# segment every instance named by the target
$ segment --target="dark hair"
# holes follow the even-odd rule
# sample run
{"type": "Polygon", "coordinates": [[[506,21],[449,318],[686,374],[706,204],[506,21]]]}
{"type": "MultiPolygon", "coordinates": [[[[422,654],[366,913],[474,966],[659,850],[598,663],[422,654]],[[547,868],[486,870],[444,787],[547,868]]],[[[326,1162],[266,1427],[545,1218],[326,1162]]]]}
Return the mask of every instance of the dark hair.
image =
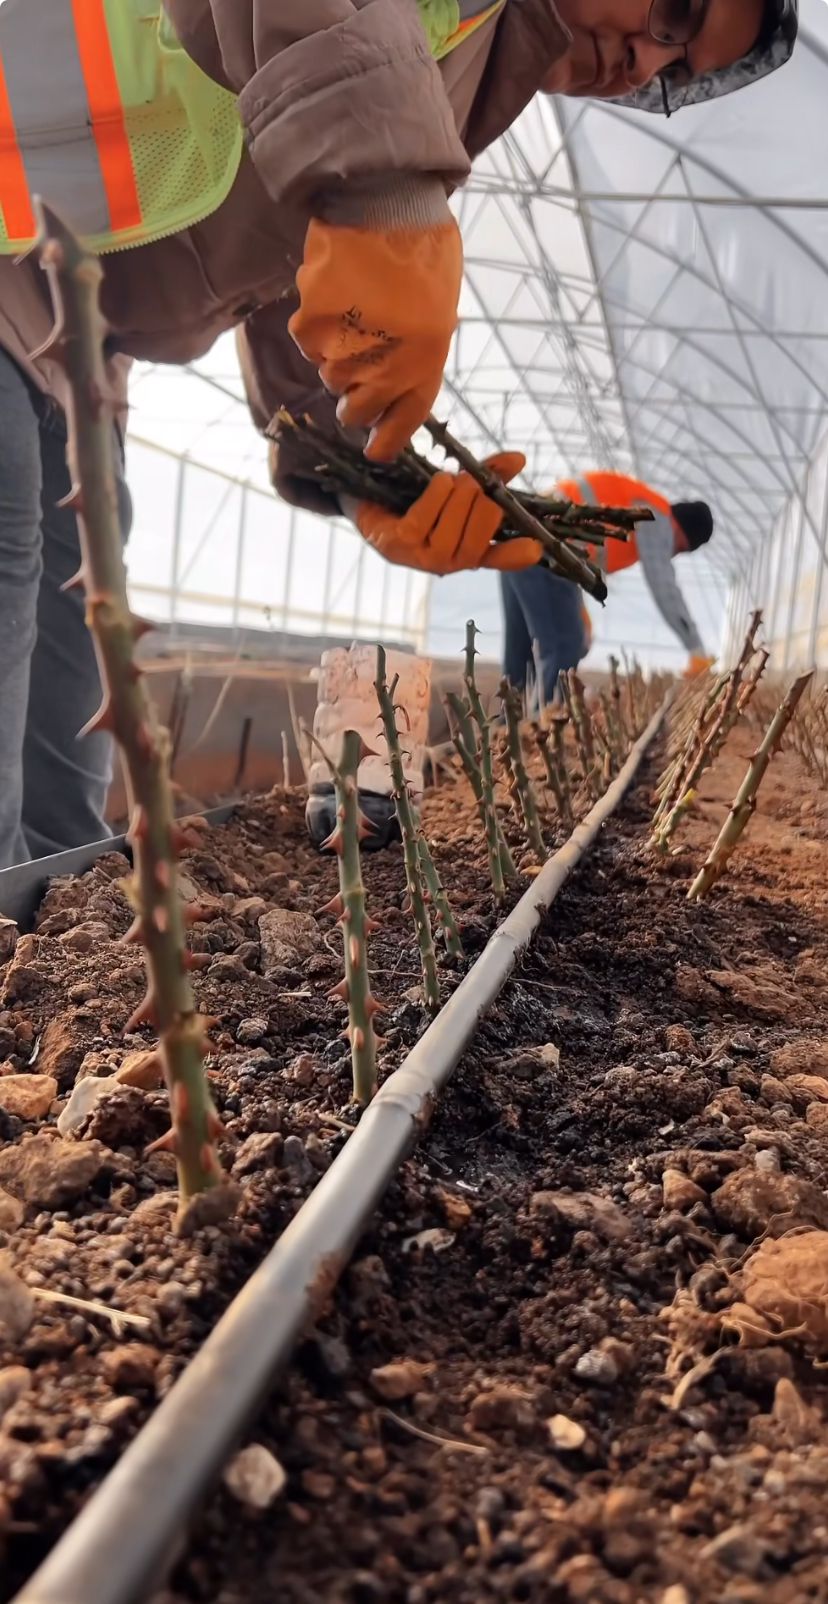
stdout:
{"type": "Polygon", "coordinates": [[[699,501],[672,503],[671,510],[672,516],[684,535],[690,550],[695,550],[709,541],[712,535],[714,526],[711,510],[707,503],[699,501]]]}

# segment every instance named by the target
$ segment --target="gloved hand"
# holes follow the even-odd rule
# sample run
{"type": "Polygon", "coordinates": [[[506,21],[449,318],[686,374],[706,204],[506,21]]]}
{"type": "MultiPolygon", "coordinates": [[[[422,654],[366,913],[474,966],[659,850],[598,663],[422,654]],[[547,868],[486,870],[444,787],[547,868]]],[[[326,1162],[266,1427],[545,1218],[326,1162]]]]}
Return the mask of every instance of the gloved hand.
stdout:
{"type": "Polygon", "coordinates": [[[697,654],[691,654],[686,667],[684,671],[683,678],[689,680],[697,677],[708,671],[712,666],[715,660],[713,656],[705,656],[697,654]]]}
{"type": "MultiPolygon", "coordinates": [[[[543,554],[541,544],[529,538],[514,538],[494,546],[491,541],[503,522],[504,514],[468,474],[441,472],[435,475],[427,488],[403,516],[396,516],[371,501],[357,503],[356,523],[364,538],[388,561],[440,575],[481,567],[502,570],[515,570],[535,565],[543,554]]],[[[488,459],[487,465],[505,483],[523,470],[525,458],[521,453],[503,453],[488,459]]]]}
{"type": "Polygon", "coordinates": [[[381,231],[332,225],[314,218],[305,239],[304,260],[296,278],[301,308],[289,320],[288,329],[305,357],[316,365],[327,390],[341,398],[336,414],[343,425],[371,429],[365,456],[377,461],[394,459],[429,415],[438,393],[456,320],[462,274],[462,243],[456,223],[452,218],[432,226],[381,231]]]}

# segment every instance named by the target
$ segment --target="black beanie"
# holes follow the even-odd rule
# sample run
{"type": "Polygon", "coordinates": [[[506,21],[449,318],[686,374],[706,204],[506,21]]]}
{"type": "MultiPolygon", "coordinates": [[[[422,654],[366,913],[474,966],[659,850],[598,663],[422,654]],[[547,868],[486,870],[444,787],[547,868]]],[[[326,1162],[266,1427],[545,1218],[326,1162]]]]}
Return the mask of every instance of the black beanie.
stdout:
{"type": "Polygon", "coordinates": [[[709,505],[702,501],[672,503],[671,514],[685,536],[690,550],[695,550],[709,541],[712,535],[714,526],[712,514],[709,505]]]}

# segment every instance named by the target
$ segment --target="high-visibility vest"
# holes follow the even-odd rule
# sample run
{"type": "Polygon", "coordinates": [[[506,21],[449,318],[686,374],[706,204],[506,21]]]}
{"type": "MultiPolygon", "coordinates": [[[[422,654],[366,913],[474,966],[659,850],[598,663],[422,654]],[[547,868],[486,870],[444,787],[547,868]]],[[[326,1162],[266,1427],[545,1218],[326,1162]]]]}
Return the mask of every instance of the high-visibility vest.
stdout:
{"type": "MultiPolygon", "coordinates": [[[[651,487],[629,476],[609,471],[595,471],[558,484],[556,490],[558,494],[580,505],[602,505],[629,508],[643,503],[670,517],[670,502],[651,487]]],[[[634,531],[626,542],[610,539],[601,545],[589,547],[589,554],[605,573],[612,574],[623,570],[640,561],[636,537],[634,531]]]]}
{"type": "Polygon", "coordinates": [[[57,208],[90,249],[101,252],[145,244],[202,221],[222,204],[236,178],[244,144],[236,97],[210,79],[182,49],[159,0],[0,0],[0,253],[17,254],[31,247],[36,231],[31,198],[38,194],[57,208]]]}
{"type": "MultiPolygon", "coordinates": [[[[194,225],[219,209],[234,183],[242,156],[243,137],[236,96],[210,79],[184,51],[159,0],[0,0],[0,254],[21,254],[30,248],[37,233],[31,197],[38,194],[57,208],[89,249],[100,253],[146,244],[194,225]]],[[[416,0],[432,56],[441,60],[508,0],[416,0]]]]}

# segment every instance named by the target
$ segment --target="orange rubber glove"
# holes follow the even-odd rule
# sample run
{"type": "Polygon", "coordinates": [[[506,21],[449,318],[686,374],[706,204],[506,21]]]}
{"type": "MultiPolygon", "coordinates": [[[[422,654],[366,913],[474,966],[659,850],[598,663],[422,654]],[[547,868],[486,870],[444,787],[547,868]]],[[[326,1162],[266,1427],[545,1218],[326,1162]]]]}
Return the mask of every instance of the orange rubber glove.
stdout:
{"type": "Polygon", "coordinates": [[[689,680],[697,677],[708,671],[712,666],[715,660],[713,656],[705,656],[697,654],[691,654],[687,665],[684,671],[683,678],[689,680]]]}
{"type": "Polygon", "coordinates": [[[380,461],[396,458],[429,414],[439,392],[451,338],[455,328],[462,274],[462,242],[454,219],[426,228],[403,228],[382,233],[359,228],[334,226],[313,218],[306,234],[303,263],[296,278],[301,308],[289,319],[289,331],[305,357],[317,367],[324,385],[341,400],[336,413],[342,425],[371,429],[365,456],[380,461]]]}
{"type": "MultiPolygon", "coordinates": [[[[468,474],[440,472],[433,477],[428,487],[403,516],[397,516],[368,500],[357,503],[356,524],[366,540],[388,561],[438,575],[482,567],[501,570],[517,570],[537,564],[543,552],[540,543],[528,538],[515,538],[493,546],[492,542],[504,519],[504,513],[468,474]]],[[[487,465],[505,483],[522,471],[526,459],[521,453],[503,453],[488,459],[487,465]]]]}

